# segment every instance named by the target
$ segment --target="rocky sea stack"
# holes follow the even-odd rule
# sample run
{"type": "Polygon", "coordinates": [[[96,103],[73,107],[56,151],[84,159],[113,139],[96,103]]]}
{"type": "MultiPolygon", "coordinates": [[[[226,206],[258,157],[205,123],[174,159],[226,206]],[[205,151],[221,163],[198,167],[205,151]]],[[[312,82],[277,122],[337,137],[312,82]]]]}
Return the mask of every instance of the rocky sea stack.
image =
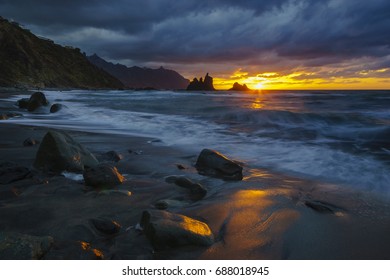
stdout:
{"type": "Polygon", "coordinates": [[[234,86],[228,90],[233,91],[252,91],[252,90],[248,88],[246,84],[244,84],[242,85],[236,82],[232,85],[234,86]]]}
{"type": "Polygon", "coordinates": [[[187,90],[200,91],[200,90],[209,91],[215,91],[215,89],[213,85],[213,78],[207,73],[204,79],[204,81],[202,77],[198,80],[199,79],[195,78],[191,81],[187,88],[187,90]]]}

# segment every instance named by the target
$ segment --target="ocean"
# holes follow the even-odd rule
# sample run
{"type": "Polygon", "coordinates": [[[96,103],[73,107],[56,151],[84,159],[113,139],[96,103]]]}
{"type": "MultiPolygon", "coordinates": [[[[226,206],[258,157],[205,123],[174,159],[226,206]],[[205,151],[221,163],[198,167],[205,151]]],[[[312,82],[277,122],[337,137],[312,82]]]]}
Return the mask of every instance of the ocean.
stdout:
{"type": "MultiPolygon", "coordinates": [[[[35,113],[24,113],[23,117],[7,120],[13,123],[110,134],[145,136],[154,139],[153,144],[171,146],[198,154],[203,148],[215,149],[235,160],[242,162],[248,169],[263,168],[276,172],[338,185],[344,187],[390,195],[390,91],[265,91],[257,93],[247,93],[220,91],[214,93],[161,91],[74,91],[44,91],[49,101],[66,105],[63,110],[55,114],[48,114],[48,109],[35,113]]],[[[13,103],[24,96],[19,95],[6,99],[13,103]]]]}

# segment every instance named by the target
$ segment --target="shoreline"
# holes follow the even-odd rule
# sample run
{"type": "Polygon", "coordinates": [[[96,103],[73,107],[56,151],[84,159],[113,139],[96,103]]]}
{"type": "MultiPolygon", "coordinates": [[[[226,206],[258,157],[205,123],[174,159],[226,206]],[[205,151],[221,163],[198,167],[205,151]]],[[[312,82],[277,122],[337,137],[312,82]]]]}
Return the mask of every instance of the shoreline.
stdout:
{"type": "MultiPolygon", "coordinates": [[[[52,236],[55,242],[43,259],[96,259],[93,249],[100,251],[105,259],[389,259],[390,241],[390,206],[387,200],[359,192],[324,186],[319,182],[301,179],[260,169],[254,170],[249,166],[244,166],[244,181],[228,181],[199,175],[193,165],[198,155],[172,147],[163,146],[149,138],[112,135],[75,131],[67,131],[71,136],[87,148],[101,160],[106,152],[113,150],[124,156],[115,166],[127,179],[122,185],[106,191],[91,190],[82,183],[62,176],[51,176],[38,172],[31,178],[0,186],[0,231],[14,232],[36,236],[52,236]],[[136,230],[143,211],[155,208],[155,203],[162,199],[170,202],[167,211],[183,214],[207,223],[215,237],[215,243],[209,247],[185,246],[156,251],[142,232],[136,230]],[[207,196],[195,202],[189,200],[185,191],[174,185],[167,183],[165,178],[172,175],[184,176],[203,185],[207,190],[207,196]],[[89,220],[101,217],[115,220],[122,226],[121,231],[112,237],[104,235],[94,229],[89,220]],[[81,242],[89,243],[89,249],[84,249],[81,242]],[[334,212],[328,213],[319,206],[324,206],[334,212]],[[179,170],[178,165],[185,168],[179,170]]],[[[31,169],[38,146],[23,147],[23,141],[30,136],[40,141],[48,128],[11,124],[1,120],[0,127],[0,154],[3,161],[11,161],[31,169]]]]}

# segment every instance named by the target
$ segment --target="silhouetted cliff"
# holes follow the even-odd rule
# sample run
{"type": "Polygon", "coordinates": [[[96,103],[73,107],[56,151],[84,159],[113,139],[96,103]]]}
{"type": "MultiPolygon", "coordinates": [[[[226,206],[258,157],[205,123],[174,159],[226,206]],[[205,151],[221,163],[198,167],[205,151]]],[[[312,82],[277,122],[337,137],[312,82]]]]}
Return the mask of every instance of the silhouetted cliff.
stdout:
{"type": "Polygon", "coordinates": [[[47,87],[60,88],[122,88],[123,86],[121,82],[104,71],[91,64],[78,48],[60,46],[49,39],[37,37],[28,30],[22,28],[19,24],[12,22],[0,17],[0,86],[11,87],[36,87],[43,88],[47,87]]]}
{"type": "Polygon", "coordinates": [[[114,64],[105,60],[95,54],[88,57],[89,61],[98,67],[106,71],[121,81],[126,87],[133,88],[144,88],[167,89],[184,89],[189,85],[189,80],[185,78],[175,71],[167,69],[161,67],[157,69],[145,68],[141,68],[136,66],[130,67],[120,64],[114,64]]]}

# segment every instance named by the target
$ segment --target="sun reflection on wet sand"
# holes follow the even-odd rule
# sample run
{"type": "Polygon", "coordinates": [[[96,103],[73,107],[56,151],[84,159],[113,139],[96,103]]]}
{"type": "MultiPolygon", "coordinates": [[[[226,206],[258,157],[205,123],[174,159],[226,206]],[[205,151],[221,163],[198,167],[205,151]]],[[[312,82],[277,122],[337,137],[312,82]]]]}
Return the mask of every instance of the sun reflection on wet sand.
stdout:
{"type": "Polygon", "coordinates": [[[283,200],[288,190],[280,189],[265,190],[252,189],[248,190],[241,190],[232,194],[228,199],[219,205],[215,205],[209,209],[208,214],[212,213],[216,216],[224,216],[219,236],[222,241],[209,248],[202,256],[202,258],[209,259],[228,259],[234,256],[240,256],[240,258],[248,259],[269,258],[267,259],[280,258],[283,242],[282,236],[286,229],[299,217],[299,213],[295,210],[286,206],[283,200]]]}

